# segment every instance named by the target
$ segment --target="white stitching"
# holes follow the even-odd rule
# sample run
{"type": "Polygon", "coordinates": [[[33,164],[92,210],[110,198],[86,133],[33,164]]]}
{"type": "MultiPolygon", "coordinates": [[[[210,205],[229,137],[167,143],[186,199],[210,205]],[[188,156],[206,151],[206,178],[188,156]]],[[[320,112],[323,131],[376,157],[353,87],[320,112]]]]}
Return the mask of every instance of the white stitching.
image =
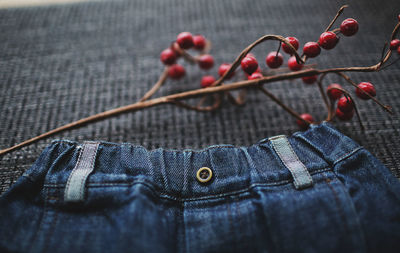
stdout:
{"type": "Polygon", "coordinates": [[[333,164],[334,165],[342,160],[343,160],[352,155],[356,152],[364,148],[363,146],[360,146],[350,152],[347,153],[343,155],[334,161],[333,164]]]}

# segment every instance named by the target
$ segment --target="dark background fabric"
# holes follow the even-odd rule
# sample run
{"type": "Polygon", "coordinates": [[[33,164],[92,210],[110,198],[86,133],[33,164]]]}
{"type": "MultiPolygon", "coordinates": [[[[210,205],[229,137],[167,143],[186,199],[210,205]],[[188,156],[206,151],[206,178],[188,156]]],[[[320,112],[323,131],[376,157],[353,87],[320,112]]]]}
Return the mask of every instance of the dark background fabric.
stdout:
{"type": "MultiPolygon", "coordinates": [[[[254,0],[250,1],[230,0],[209,1],[201,0],[168,0],[90,2],[65,5],[0,10],[0,148],[6,148],[57,127],[90,115],[137,101],[157,80],[163,69],[158,56],[176,37],[179,32],[186,31],[203,34],[213,42],[211,54],[215,57],[216,66],[207,73],[216,75],[218,65],[224,62],[231,62],[248,44],[265,34],[279,34],[285,36],[296,36],[302,45],[308,41],[316,41],[344,1],[328,1],[254,0]]],[[[202,148],[215,144],[250,145],[265,137],[281,134],[289,135],[299,130],[294,119],[261,93],[251,90],[248,95],[248,101],[244,107],[236,107],[226,101],[218,111],[205,113],[190,111],[170,105],[159,106],[134,113],[127,113],[60,134],[0,157],[0,192],[4,192],[32,164],[42,151],[53,139],[88,140],[102,140],[114,142],[131,142],[151,149],[160,147],[177,149],[190,148],[202,148]]],[[[396,64],[378,73],[350,73],[355,82],[370,81],[377,87],[377,98],[393,107],[394,115],[389,115],[371,101],[360,101],[358,105],[366,130],[362,131],[356,119],[349,122],[333,122],[334,126],[364,146],[384,163],[396,176],[400,177],[400,151],[399,96],[400,64],[396,64]]],[[[320,57],[308,61],[321,68],[345,66],[366,66],[378,63],[384,42],[388,40],[400,12],[400,2],[396,0],[365,1],[346,1],[350,4],[334,27],[338,27],[343,19],[351,16],[360,22],[359,33],[353,37],[342,37],[337,47],[329,51],[323,50],[320,57]]],[[[307,86],[300,80],[275,82],[266,86],[276,95],[300,113],[309,112],[318,120],[323,120],[326,115],[325,109],[316,86],[307,86]]],[[[155,96],[166,95],[199,87],[199,81],[206,72],[183,62],[187,69],[187,76],[181,81],[168,81],[155,96]]],[[[277,48],[277,42],[266,42],[253,51],[265,70],[265,55],[277,48]]],[[[338,82],[353,91],[352,87],[334,75],[328,75],[325,83],[338,82]]],[[[240,73],[236,79],[244,77],[240,73]]]]}

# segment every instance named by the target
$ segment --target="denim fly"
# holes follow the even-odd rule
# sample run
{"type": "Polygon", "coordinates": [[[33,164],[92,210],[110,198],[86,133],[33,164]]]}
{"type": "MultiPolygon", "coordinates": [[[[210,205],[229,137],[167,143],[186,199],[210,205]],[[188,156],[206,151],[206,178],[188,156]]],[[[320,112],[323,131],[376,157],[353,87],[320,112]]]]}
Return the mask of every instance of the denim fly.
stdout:
{"type": "Polygon", "coordinates": [[[235,252],[400,252],[400,183],[385,166],[366,150],[325,122],[320,125],[313,125],[306,132],[298,132],[289,137],[279,136],[264,139],[250,147],[238,147],[230,145],[217,145],[199,150],[170,150],[162,149],[148,150],[143,147],[127,143],[89,142],[80,143],[64,140],[53,141],[42,153],[29,170],[5,193],[0,198],[0,252],[235,252]]]}

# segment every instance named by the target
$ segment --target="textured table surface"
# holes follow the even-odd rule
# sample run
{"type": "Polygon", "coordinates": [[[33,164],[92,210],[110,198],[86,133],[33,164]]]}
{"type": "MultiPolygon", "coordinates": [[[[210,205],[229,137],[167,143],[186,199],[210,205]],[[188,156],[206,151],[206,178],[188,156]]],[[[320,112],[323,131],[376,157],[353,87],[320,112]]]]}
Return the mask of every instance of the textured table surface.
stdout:
{"type": "MultiPolygon", "coordinates": [[[[230,0],[209,1],[199,0],[174,1],[170,0],[121,1],[79,3],[63,5],[8,9],[0,9],[0,148],[8,147],[62,125],[99,112],[135,102],[156,82],[163,68],[159,60],[159,54],[182,31],[205,34],[213,43],[212,53],[217,65],[223,62],[231,62],[246,45],[265,34],[280,34],[284,36],[296,36],[302,44],[308,41],[315,41],[328,24],[342,3],[337,1],[322,1],[254,0],[250,1],[230,0]]],[[[155,107],[140,112],[124,114],[60,134],[0,157],[0,192],[4,192],[34,161],[40,153],[53,139],[88,140],[102,140],[114,142],[129,142],[142,145],[150,149],[160,147],[177,149],[190,148],[203,148],[209,145],[225,143],[248,146],[265,137],[281,134],[289,135],[299,130],[291,117],[263,95],[255,91],[249,91],[247,104],[243,107],[236,107],[226,102],[219,111],[208,113],[189,111],[169,105],[155,107]]],[[[400,63],[377,73],[350,73],[354,81],[372,81],[376,86],[379,99],[392,106],[395,114],[390,116],[371,101],[360,102],[359,107],[366,129],[362,132],[355,118],[349,122],[334,122],[334,126],[367,148],[400,178],[400,134],[399,101],[400,63]]],[[[384,42],[388,40],[400,10],[400,1],[383,0],[379,1],[347,1],[350,5],[336,26],[346,17],[356,18],[360,24],[359,33],[353,37],[343,37],[335,50],[321,52],[321,56],[310,61],[320,67],[365,66],[374,64],[379,60],[384,42]]],[[[300,80],[279,82],[268,85],[270,91],[299,112],[308,112],[321,121],[325,116],[323,103],[316,87],[304,85],[300,80]]],[[[186,64],[188,75],[182,81],[168,82],[156,95],[164,95],[199,87],[199,81],[204,72],[186,64]]],[[[276,43],[265,43],[253,51],[265,69],[264,58],[269,51],[276,50],[276,43]]],[[[327,82],[344,82],[332,75],[327,77],[327,82]]],[[[209,73],[215,75],[218,70],[215,66],[209,73]]]]}

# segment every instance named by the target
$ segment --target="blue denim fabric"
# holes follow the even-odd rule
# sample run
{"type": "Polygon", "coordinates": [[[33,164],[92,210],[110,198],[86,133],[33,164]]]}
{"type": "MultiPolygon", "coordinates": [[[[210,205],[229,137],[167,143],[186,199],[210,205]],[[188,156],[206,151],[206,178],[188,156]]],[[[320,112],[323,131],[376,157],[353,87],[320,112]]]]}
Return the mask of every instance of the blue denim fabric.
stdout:
{"type": "Polygon", "coordinates": [[[263,140],[249,147],[237,147],[230,145],[218,145],[199,150],[187,150],[181,151],[157,149],[151,151],[131,144],[95,143],[87,148],[78,143],[60,140],[52,142],[43,152],[34,164],[0,199],[0,250],[4,252],[245,252],[400,252],[400,183],[385,166],[366,150],[327,123],[323,123],[304,132],[298,132],[287,138],[289,145],[284,153],[293,151],[289,157],[276,151],[280,149],[271,145],[273,138],[263,140]],[[198,181],[196,174],[200,167],[209,167],[212,172],[212,179],[205,184],[198,181]],[[295,188],[292,170],[300,176],[300,188],[295,188]]]}

